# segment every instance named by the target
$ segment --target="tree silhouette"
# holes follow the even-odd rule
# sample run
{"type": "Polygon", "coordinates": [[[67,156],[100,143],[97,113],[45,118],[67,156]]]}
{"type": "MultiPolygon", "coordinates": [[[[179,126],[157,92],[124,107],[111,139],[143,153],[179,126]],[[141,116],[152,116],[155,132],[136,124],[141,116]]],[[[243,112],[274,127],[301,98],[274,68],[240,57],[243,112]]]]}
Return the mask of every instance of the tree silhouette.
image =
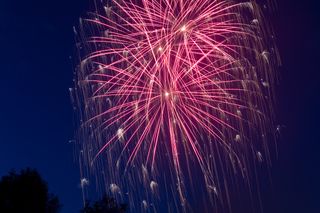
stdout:
{"type": "Polygon", "coordinates": [[[87,200],[85,207],[79,212],[84,213],[125,213],[127,208],[127,205],[123,204],[120,204],[120,205],[116,202],[114,198],[109,197],[106,195],[104,195],[102,199],[93,203],[93,204],[88,201],[87,200]]]}
{"type": "Polygon", "coordinates": [[[14,171],[11,172],[7,175],[2,177],[0,184],[0,212],[7,213],[20,213],[24,212],[37,213],[56,213],[60,211],[61,207],[58,197],[48,192],[48,188],[47,184],[41,177],[39,173],[35,170],[27,168],[29,169],[22,170],[19,174],[14,171]]]}

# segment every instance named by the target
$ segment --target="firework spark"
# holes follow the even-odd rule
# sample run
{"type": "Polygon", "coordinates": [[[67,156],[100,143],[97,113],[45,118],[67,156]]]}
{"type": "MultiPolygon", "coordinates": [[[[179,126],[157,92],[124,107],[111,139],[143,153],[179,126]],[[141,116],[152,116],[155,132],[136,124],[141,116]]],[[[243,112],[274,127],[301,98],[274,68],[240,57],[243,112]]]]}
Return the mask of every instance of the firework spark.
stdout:
{"type": "Polygon", "coordinates": [[[107,167],[108,174],[102,175],[106,182],[116,187],[118,195],[122,190],[127,192],[129,201],[140,201],[144,209],[163,191],[179,198],[170,204],[176,208],[185,210],[192,190],[186,190],[187,185],[196,188],[203,185],[208,194],[212,193],[217,197],[224,187],[219,183],[217,176],[226,176],[231,167],[233,172],[240,171],[244,177],[247,165],[247,154],[253,150],[260,161],[268,158],[268,151],[265,141],[253,142],[255,135],[266,135],[271,111],[269,105],[274,76],[273,68],[276,63],[276,51],[269,37],[270,32],[263,22],[258,5],[254,1],[242,3],[225,0],[149,0],[132,1],[115,0],[110,4],[106,4],[103,11],[99,9],[87,19],[82,21],[80,34],[82,43],[79,49],[82,61],[77,73],[77,97],[82,112],[81,116],[84,141],[81,145],[83,161],[95,168],[107,167]],[[137,187],[143,185],[145,189],[141,192],[133,194],[137,187]]]}

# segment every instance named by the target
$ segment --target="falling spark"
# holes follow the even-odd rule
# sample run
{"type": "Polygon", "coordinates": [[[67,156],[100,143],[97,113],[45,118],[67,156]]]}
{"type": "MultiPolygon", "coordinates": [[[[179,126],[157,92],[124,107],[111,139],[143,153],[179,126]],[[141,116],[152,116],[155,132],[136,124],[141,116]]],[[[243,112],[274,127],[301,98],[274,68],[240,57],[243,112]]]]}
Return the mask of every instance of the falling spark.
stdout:
{"type": "Polygon", "coordinates": [[[117,134],[119,141],[125,140],[124,139],[124,133],[122,128],[120,128],[117,130],[117,134]]]}
{"type": "Polygon", "coordinates": [[[80,182],[80,184],[81,188],[85,188],[84,187],[89,185],[89,180],[85,178],[82,178],[80,182]]]}
{"type": "Polygon", "coordinates": [[[110,191],[114,194],[118,194],[116,193],[120,194],[121,192],[121,191],[118,185],[117,185],[113,183],[114,184],[110,184],[110,191]]]}

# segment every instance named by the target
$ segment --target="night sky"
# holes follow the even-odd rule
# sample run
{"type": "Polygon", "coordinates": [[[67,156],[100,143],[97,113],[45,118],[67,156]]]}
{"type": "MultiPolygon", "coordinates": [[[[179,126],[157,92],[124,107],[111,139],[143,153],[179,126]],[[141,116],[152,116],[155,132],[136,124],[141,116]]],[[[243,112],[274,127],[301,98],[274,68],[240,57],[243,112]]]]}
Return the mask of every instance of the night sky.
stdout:
{"type": "MultiPolygon", "coordinates": [[[[86,11],[90,8],[90,0],[0,0],[0,96],[1,100],[0,109],[0,177],[12,169],[20,169],[28,166],[37,169],[48,183],[50,190],[58,195],[63,205],[63,213],[69,213],[78,212],[82,205],[78,165],[73,159],[73,145],[68,142],[73,139],[75,128],[71,103],[68,88],[73,86],[73,68],[74,60],[69,57],[75,55],[75,48],[73,26],[77,24],[80,16],[84,16],[86,11]]],[[[278,142],[278,159],[274,160],[271,172],[272,176],[273,188],[262,192],[265,199],[265,212],[312,213],[320,212],[320,71],[320,8],[316,0],[303,1],[293,0],[279,0],[277,10],[272,21],[278,39],[277,43],[279,48],[283,64],[279,71],[280,81],[276,88],[277,94],[276,112],[278,123],[282,125],[281,136],[278,142]]]]}

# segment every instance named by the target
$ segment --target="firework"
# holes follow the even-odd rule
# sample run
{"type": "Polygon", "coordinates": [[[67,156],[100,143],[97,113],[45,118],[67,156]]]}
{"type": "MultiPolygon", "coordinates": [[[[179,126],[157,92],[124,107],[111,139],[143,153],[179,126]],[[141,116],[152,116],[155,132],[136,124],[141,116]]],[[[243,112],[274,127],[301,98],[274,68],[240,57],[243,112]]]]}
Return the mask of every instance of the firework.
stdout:
{"type": "Polygon", "coordinates": [[[253,152],[256,160],[268,159],[268,148],[264,138],[267,134],[271,120],[272,87],[274,79],[274,67],[277,63],[276,50],[272,42],[271,32],[266,26],[258,6],[255,2],[241,2],[222,0],[152,0],[130,1],[115,0],[103,5],[87,19],[82,20],[79,33],[81,40],[79,48],[81,63],[77,71],[77,98],[81,111],[81,158],[88,168],[87,174],[94,170],[110,190],[116,196],[129,201],[131,209],[140,209],[157,208],[158,200],[166,200],[168,211],[191,211],[193,198],[199,193],[206,192],[200,199],[213,201],[227,188],[218,180],[238,171],[245,179],[247,177],[248,155],[253,152]]]}

